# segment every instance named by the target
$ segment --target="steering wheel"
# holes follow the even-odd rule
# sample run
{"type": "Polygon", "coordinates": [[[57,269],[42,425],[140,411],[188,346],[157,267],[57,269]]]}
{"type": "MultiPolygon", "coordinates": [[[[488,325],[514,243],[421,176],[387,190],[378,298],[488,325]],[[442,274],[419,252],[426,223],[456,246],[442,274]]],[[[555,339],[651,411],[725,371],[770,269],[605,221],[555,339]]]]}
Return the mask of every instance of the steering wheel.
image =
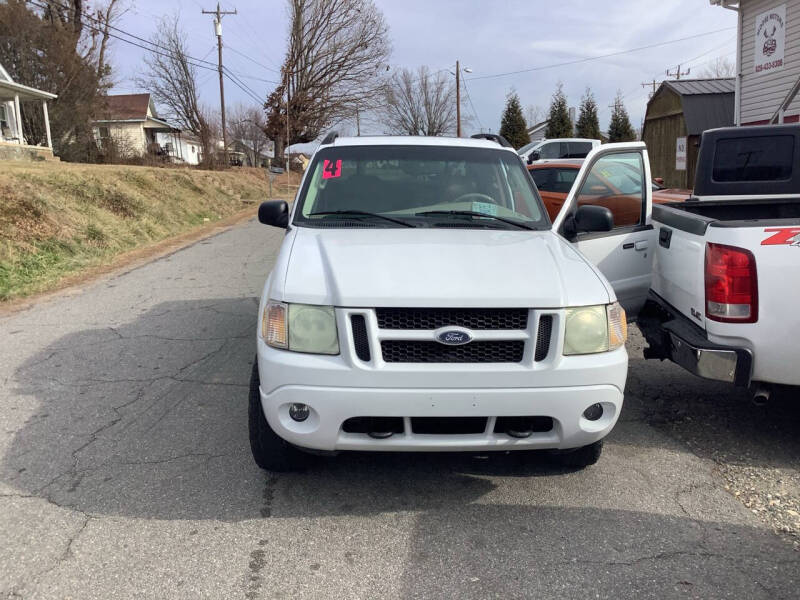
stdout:
{"type": "Polygon", "coordinates": [[[473,192],[464,194],[454,199],[453,202],[457,202],[471,200],[478,200],[486,202],[487,201],[492,204],[495,204],[495,199],[485,194],[473,192]]]}

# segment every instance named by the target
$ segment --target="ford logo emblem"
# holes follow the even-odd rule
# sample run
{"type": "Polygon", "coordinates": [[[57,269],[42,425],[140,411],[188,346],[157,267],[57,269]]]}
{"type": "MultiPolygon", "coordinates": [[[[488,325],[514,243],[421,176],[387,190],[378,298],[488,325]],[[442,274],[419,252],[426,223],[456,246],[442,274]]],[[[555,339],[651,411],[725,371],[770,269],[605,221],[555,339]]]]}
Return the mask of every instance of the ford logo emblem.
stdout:
{"type": "Polygon", "coordinates": [[[469,343],[473,338],[468,332],[461,330],[449,329],[440,332],[436,334],[436,340],[441,343],[447,345],[461,345],[469,343]]]}

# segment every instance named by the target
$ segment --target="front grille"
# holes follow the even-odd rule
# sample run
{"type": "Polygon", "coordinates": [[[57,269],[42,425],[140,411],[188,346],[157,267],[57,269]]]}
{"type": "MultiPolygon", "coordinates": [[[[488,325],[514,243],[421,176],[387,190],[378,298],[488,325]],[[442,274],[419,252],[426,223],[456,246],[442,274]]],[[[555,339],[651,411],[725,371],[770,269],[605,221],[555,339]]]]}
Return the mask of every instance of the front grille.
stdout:
{"type": "Polygon", "coordinates": [[[355,351],[358,358],[362,361],[369,362],[371,358],[371,354],[369,344],[365,319],[364,315],[352,315],[351,322],[355,351]]]}
{"type": "Polygon", "coordinates": [[[549,351],[553,321],[552,315],[544,315],[540,317],[536,344],[534,361],[539,362],[545,359],[549,351]]]}
{"type": "Polygon", "coordinates": [[[379,328],[384,329],[417,330],[433,330],[449,326],[457,326],[475,330],[523,330],[527,328],[528,318],[528,309],[507,308],[497,309],[458,309],[436,308],[377,308],[376,313],[379,328]]]}
{"type": "Polygon", "coordinates": [[[476,341],[460,346],[449,346],[433,341],[414,341],[386,340],[381,343],[383,359],[386,363],[520,363],[523,358],[525,341],[476,341]]]}

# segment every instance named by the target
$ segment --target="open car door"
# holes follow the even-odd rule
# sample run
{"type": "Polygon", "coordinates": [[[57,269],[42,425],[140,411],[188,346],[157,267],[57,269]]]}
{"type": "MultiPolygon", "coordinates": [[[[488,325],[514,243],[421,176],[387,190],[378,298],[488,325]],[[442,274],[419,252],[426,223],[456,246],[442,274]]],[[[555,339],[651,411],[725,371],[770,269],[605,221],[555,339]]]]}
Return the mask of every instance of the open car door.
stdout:
{"type": "Polygon", "coordinates": [[[574,244],[587,259],[598,267],[614,288],[618,300],[625,309],[629,319],[635,318],[645,301],[650,287],[652,265],[657,239],[651,220],[652,204],[652,189],[649,162],[645,144],[641,142],[602,145],[594,149],[587,157],[559,213],[553,223],[554,230],[574,244]]]}

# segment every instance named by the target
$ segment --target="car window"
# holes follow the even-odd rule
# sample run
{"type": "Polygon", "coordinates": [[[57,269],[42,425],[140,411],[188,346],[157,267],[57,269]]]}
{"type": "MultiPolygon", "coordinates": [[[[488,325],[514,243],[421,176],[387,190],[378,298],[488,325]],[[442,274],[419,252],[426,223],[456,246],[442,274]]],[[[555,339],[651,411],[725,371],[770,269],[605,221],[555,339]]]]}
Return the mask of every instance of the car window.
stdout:
{"type": "Polygon", "coordinates": [[[756,136],[727,139],[719,139],[716,144],[713,163],[713,180],[719,182],[771,181],[788,180],[792,176],[794,145],[794,136],[769,135],[771,136],[756,136]]]}
{"type": "Polygon", "coordinates": [[[612,213],[615,228],[636,226],[643,223],[646,202],[644,170],[640,153],[617,153],[601,157],[592,166],[577,196],[578,205],[595,205],[607,207],[612,213]]]}
{"type": "Polygon", "coordinates": [[[553,167],[551,168],[531,169],[530,173],[536,183],[538,189],[541,191],[568,194],[576,178],[579,171],[578,169],[553,167]]]}
{"type": "Polygon", "coordinates": [[[539,149],[540,155],[540,159],[553,159],[562,158],[561,153],[561,142],[551,142],[545,144],[539,149]]]}
{"type": "Polygon", "coordinates": [[[568,150],[567,154],[564,158],[584,158],[591,152],[592,148],[591,142],[568,142],[568,150]]]}
{"type": "MultiPolygon", "coordinates": [[[[295,223],[314,226],[359,226],[341,219],[333,223],[338,215],[324,214],[346,211],[355,219],[354,212],[365,212],[388,216],[418,226],[432,226],[443,221],[453,221],[447,226],[473,226],[477,224],[461,218],[454,220],[444,215],[420,215],[427,211],[466,211],[487,214],[487,221],[479,220],[479,225],[487,225],[491,217],[491,226],[514,228],[513,224],[502,224],[500,217],[534,226],[546,226],[545,212],[538,194],[518,156],[505,150],[480,148],[435,146],[381,146],[364,146],[329,147],[318,152],[311,164],[298,200],[295,223]]],[[[388,219],[370,221],[369,226],[399,226],[388,219]]]]}
{"type": "Polygon", "coordinates": [[[534,141],[525,145],[517,150],[518,155],[523,155],[527,153],[527,152],[531,150],[541,142],[538,141],[534,141]]]}

